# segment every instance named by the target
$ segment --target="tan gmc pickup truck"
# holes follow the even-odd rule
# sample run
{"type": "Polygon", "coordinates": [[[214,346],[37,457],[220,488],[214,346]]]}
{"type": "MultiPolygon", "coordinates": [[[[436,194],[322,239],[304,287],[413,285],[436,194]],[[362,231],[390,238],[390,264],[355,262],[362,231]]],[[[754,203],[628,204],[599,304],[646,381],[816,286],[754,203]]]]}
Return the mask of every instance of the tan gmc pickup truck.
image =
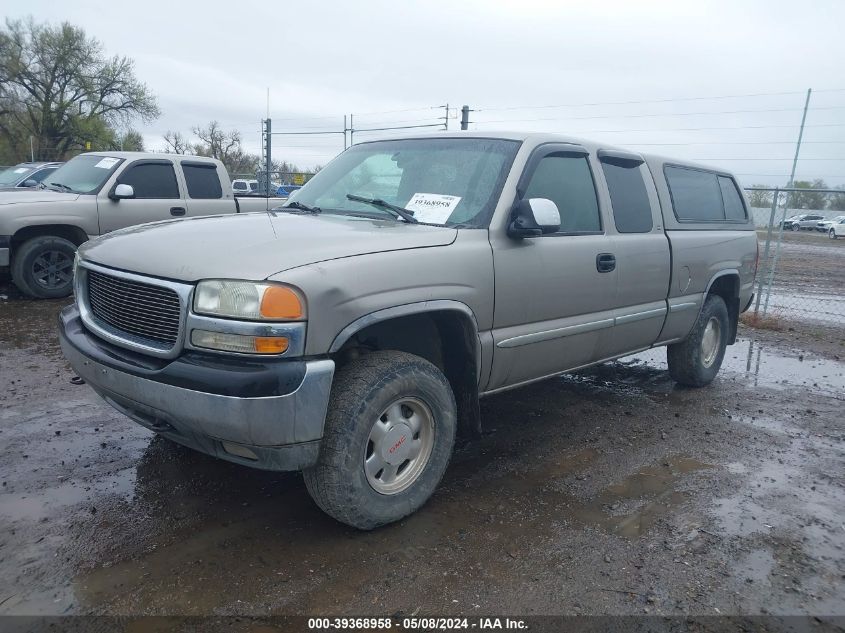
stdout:
{"type": "Polygon", "coordinates": [[[72,267],[75,249],[90,238],[124,227],[174,218],[265,210],[281,204],[284,200],[271,197],[234,198],[227,170],[220,161],[198,156],[133,152],[96,152],[79,155],[50,173],[37,188],[0,193],[0,268],[9,267],[15,284],[22,293],[34,298],[53,298],[67,296],[72,292],[72,267]]]}
{"type": "Polygon", "coordinates": [[[284,208],[268,212],[176,221],[118,231],[83,244],[76,259],[75,303],[60,314],[60,337],[65,356],[93,389],[130,418],[173,441],[246,466],[275,470],[302,470],[310,494],[323,511],[349,525],[368,530],[412,513],[430,497],[446,470],[457,434],[480,434],[480,397],[653,347],[666,345],[670,375],[681,384],[701,387],[713,381],[727,348],[735,340],[738,315],[750,305],[757,262],[757,240],[740,188],[731,173],[671,159],[642,155],[590,142],[545,134],[503,133],[452,133],[360,143],[345,151],[291,197],[284,208]]]}

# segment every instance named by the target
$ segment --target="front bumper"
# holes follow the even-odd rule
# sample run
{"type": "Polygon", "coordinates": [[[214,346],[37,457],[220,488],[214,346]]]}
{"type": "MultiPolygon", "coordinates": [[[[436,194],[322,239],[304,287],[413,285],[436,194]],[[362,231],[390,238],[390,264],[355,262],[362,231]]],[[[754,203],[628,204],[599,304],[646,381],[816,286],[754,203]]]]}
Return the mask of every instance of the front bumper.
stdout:
{"type": "Polygon", "coordinates": [[[91,335],[83,326],[76,306],[70,305],[59,314],[59,332],[62,349],[75,371],[107,402],[140,424],[181,444],[224,459],[267,470],[298,470],[314,464],[318,455],[335,364],[330,360],[309,361],[237,358],[211,354],[187,353],[174,360],[156,359],[119,348],[91,335]]]}

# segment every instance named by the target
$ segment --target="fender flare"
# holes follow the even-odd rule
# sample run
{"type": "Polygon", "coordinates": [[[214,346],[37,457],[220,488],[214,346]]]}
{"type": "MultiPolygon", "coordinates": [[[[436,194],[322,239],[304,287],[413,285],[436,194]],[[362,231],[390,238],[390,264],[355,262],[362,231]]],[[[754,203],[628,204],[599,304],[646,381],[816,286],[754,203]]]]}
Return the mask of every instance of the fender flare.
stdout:
{"type": "Polygon", "coordinates": [[[400,305],[378,310],[362,316],[345,326],[335,337],[328,351],[330,354],[339,351],[348,340],[358,332],[374,324],[396,318],[401,317],[438,311],[457,311],[470,318],[477,343],[477,358],[480,366],[480,339],[478,335],[478,323],[474,313],[470,307],[461,302],[453,300],[432,300],[400,305]]]}

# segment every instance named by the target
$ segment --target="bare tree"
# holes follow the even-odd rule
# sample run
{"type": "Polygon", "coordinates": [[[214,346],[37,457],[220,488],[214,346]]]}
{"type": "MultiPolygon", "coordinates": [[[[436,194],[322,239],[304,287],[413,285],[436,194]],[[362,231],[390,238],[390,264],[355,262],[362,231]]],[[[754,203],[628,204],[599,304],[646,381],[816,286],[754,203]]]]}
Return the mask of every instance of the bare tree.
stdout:
{"type": "MultiPolygon", "coordinates": [[[[747,197],[749,206],[757,208],[764,208],[771,207],[773,198],[772,199],[773,191],[751,191],[747,193],[747,197]]],[[[754,188],[766,188],[766,185],[756,184],[758,185],[753,185],[754,188]]]]}
{"type": "Polygon", "coordinates": [[[173,132],[169,130],[162,136],[167,146],[165,150],[165,153],[186,154],[192,151],[191,143],[178,131],[173,132]]]}

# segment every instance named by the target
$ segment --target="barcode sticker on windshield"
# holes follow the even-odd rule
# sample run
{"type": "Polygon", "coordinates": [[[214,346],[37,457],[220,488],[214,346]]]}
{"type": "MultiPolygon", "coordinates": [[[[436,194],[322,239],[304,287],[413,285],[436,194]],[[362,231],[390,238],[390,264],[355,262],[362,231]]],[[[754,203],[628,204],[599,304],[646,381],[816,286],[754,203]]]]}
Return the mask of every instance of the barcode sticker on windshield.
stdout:
{"type": "Polygon", "coordinates": [[[414,217],[422,222],[442,224],[447,221],[460,201],[462,197],[441,194],[421,193],[415,193],[405,208],[414,212],[414,217]]]}
{"type": "Polygon", "coordinates": [[[107,157],[104,158],[94,165],[94,167],[104,169],[110,169],[121,159],[115,158],[107,157]]]}

